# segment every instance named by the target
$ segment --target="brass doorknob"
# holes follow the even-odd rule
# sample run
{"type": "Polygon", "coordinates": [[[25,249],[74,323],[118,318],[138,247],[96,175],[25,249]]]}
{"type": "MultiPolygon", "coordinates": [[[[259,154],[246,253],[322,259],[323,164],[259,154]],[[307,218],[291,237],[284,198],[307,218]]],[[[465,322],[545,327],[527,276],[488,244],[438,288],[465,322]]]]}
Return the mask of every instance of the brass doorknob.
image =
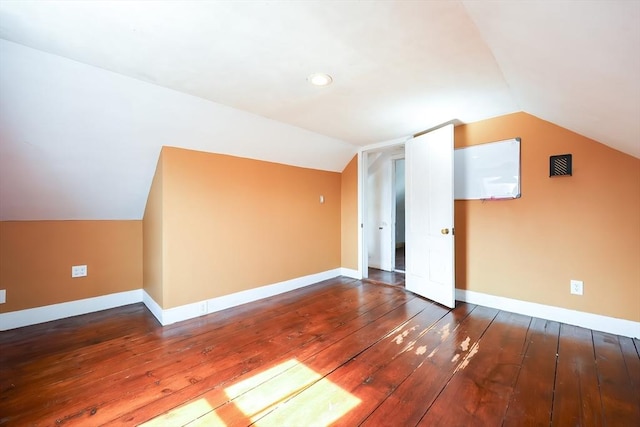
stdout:
{"type": "Polygon", "coordinates": [[[445,234],[443,235],[449,234],[449,230],[448,228],[445,228],[441,229],[441,234],[445,234]]]}

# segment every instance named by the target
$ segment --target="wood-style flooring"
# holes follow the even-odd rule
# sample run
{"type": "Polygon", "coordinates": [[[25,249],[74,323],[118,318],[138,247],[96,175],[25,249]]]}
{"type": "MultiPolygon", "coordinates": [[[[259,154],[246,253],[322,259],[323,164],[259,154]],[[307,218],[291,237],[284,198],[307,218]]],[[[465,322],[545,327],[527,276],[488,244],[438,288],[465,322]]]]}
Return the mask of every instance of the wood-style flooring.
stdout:
{"type": "Polygon", "coordinates": [[[373,283],[387,285],[405,287],[405,275],[404,271],[405,267],[405,249],[403,245],[402,247],[396,249],[395,264],[396,262],[396,271],[387,271],[374,268],[368,268],[368,276],[367,281],[373,283]]]}
{"type": "Polygon", "coordinates": [[[405,286],[405,273],[391,272],[372,268],[368,268],[368,278],[365,280],[371,283],[382,285],[398,286],[404,288],[405,286]]]}
{"type": "Polygon", "coordinates": [[[640,426],[640,342],[632,339],[464,303],[451,310],[414,295],[401,288],[343,278],[337,278],[284,294],[162,328],[142,303],[0,333],[0,425],[77,425],[242,426],[309,426],[313,425],[368,426],[640,426]]]}

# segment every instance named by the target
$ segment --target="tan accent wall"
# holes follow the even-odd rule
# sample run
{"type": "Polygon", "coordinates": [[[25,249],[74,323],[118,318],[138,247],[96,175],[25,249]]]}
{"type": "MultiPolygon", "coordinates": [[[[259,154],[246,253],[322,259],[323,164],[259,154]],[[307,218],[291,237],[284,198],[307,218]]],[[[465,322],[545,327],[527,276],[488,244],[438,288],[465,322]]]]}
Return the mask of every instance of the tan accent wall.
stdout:
{"type": "Polygon", "coordinates": [[[138,289],[142,287],[142,221],[0,221],[0,289],[7,289],[7,302],[0,305],[0,312],[9,312],[138,289]],[[81,278],[71,278],[71,266],[87,264],[89,276],[81,278]]]}
{"type": "Polygon", "coordinates": [[[164,301],[163,288],[163,193],[163,157],[161,153],[159,158],[149,194],[148,196],[143,219],[143,288],[161,307],[164,301]]]}
{"type": "Polygon", "coordinates": [[[229,156],[165,147],[162,153],[162,221],[163,271],[162,284],[164,296],[162,305],[165,309],[338,268],[341,262],[341,174],[229,156]],[[324,204],[319,203],[321,194],[325,200],[324,204]]]}
{"type": "Polygon", "coordinates": [[[341,267],[348,268],[354,270],[358,270],[358,174],[358,158],[355,156],[344,169],[341,176],[341,267]]]}
{"type": "Polygon", "coordinates": [[[527,301],[636,321],[640,321],[640,160],[577,134],[525,113],[517,113],[455,128],[455,146],[461,147],[521,136],[521,199],[506,201],[455,201],[456,255],[456,280],[458,288],[527,301]],[[549,178],[549,155],[573,154],[573,176],[549,178]],[[584,296],[576,296],[569,293],[571,279],[584,280],[584,296]]]}

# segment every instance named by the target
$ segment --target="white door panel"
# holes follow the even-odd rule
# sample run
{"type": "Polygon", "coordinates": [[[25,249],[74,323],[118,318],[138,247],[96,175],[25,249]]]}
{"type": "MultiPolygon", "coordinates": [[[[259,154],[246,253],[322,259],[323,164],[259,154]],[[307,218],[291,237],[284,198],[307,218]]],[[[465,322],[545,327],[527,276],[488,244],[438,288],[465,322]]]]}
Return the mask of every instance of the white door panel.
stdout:
{"type": "Polygon", "coordinates": [[[454,261],[453,208],[453,125],[448,125],[407,142],[405,163],[406,175],[406,289],[450,307],[455,307],[454,261]]]}

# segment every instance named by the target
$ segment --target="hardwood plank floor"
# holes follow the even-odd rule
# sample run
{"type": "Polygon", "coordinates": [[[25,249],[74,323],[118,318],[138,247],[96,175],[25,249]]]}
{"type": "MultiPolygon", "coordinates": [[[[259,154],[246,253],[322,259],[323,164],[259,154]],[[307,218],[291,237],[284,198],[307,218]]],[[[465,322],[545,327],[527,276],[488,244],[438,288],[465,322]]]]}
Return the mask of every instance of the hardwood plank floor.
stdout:
{"type": "Polygon", "coordinates": [[[392,286],[405,287],[405,273],[394,272],[390,272],[373,268],[368,268],[368,278],[364,280],[373,283],[383,285],[388,285],[392,286]]]}
{"type": "Polygon", "coordinates": [[[288,293],[162,328],[142,303],[0,333],[0,425],[68,425],[245,426],[253,424],[261,426],[357,425],[428,426],[640,425],[640,358],[637,340],[463,303],[450,310],[407,292],[402,288],[343,278],[337,278],[288,293]]]}

